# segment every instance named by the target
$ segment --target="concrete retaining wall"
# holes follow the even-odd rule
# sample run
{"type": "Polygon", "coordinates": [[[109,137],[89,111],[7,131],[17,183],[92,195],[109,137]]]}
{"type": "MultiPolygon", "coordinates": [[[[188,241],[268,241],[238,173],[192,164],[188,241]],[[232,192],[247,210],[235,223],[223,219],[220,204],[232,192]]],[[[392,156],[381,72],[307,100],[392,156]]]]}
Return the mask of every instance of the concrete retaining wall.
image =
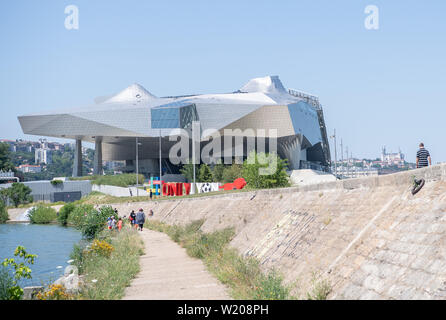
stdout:
{"type": "Polygon", "coordinates": [[[119,197],[123,197],[136,196],[138,191],[139,196],[148,196],[150,192],[145,192],[147,191],[141,189],[137,190],[137,188],[135,187],[126,187],[128,188],[114,186],[106,185],[97,185],[93,184],[92,187],[92,191],[96,191],[113,196],[119,197]]]}
{"type": "MultiPolygon", "coordinates": [[[[91,181],[64,181],[63,183],[56,185],[52,185],[50,181],[28,181],[22,183],[30,188],[31,188],[31,195],[35,202],[41,201],[48,202],[52,201],[54,193],[61,192],[81,192],[81,196],[83,197],[89,194],[92,190],[91,181]]],[[[0,184],[0,189],[5,188],[9,188],[13,184],[0,184]]]]}
{"type": "Polygon", "coordinates": [[[319,278],[328,280],[332,287],[331,299],[446,299],[446,163],[423,169],[383,176],[355,179],[300,187],[225,194],[209,197],[112,205],[124,214],[140,207],[154,210],[155,218],[171,224],[184,224],[197,219],[207,219],[202,230],[209,231],[235,226],[236,235],[231,244],[244,255],[257,257],[264,269],[277,268],[284,273],[286,281],[290,283],[297,281],[297,293],[303,297],[311,289],[314,273],[319,278]],[[414,196],[410,192],[412,175],[425,178],[426,183],[422,190],[414,196]]]}

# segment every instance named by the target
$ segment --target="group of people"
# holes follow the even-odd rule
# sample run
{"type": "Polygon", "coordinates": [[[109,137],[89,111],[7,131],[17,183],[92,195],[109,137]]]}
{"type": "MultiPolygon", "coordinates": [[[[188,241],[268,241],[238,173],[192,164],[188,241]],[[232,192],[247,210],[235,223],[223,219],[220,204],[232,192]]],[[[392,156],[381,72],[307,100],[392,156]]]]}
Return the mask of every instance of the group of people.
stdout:
{"type": "Polygon", "coordinates": [[[118,231],[121,231],[122,227],[122,220],[119,216],[117,221],[115,217],[116,216],[112,216],[107,219],[107,226],[109,230],[113,230],[118,229],[118,231]]]}
{"type": "MultiPolygon", "coordinates": [[[[134,210],[131,211],[131,212],[128,219],[132,228],[134,228],[140,231],[143,231],[143,227],[146,219],[146,216],[143,209],[141,207],[136,214],[134,210]]],[[[107,219],[107,226],[109,230],[119,229],[117,230],[121,232],[123,220],[118,216],[118,212],[117,209],[114,209],[115,215],[112,216],[107,219]]],[[[149,214],[149,216],[153,216],[153,211],[154,210],[150,209],[149,214]]],[[[124,218],[126,218],[125,215],[124,218]]]]}
{"type": "MultiPolygon", "coordinates": [[[[130,223],[133,228],[137,228],[137,230],[141,231],[143,230],[143,226],[145,222],[146,217],[144,212],[142,208],[141,207],[137,213],[135,213],[133,209],[130,214],[129,219],[130,223]]],[[[153,215],[153,211],[151,209],[149,215],[153,215]]]]}

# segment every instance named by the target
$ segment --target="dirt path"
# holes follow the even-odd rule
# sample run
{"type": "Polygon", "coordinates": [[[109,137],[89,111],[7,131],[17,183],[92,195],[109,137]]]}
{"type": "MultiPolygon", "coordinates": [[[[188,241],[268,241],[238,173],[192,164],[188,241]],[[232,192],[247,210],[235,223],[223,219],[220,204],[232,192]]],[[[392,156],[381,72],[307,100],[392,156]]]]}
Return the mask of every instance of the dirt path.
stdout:
{"type": "Polygon", "coordinates": [[[126,290],[124,300],[172,300],[176,299],[195,300],[205,300],[230,299],[228,293],[228,289],[209,273],[201,260],[193,258],[187,255],[186,250],[174,242],[165,234],[158,232],[148,230],[144,230],[141,234],[145,244],[145,255],[140,257],[141,271],[126,290]]]}

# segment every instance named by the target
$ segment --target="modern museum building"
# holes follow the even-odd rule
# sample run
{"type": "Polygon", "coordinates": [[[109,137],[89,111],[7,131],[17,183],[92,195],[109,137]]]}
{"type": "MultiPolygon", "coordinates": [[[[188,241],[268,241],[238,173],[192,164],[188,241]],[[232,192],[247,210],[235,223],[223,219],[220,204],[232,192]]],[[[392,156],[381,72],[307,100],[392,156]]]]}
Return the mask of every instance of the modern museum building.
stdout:
{"type": "MultiPolygon", "coordinates": [[[[214,140],[216,135],[221,136],[221,153],[213,151],[213,157],[217,157],[225,163],[231,163],[234,157],[239,155],[236,141],[241,141],[249,147],[249,138],[257,141],[252,148],[258,149],[260,145],[257,138],[261,138],[265,141],[263,151],[276,151],[280,157],[288,160],[289,170],[295,170],[304,168],[328,171],[330,163],[330,152],[322,108],[317,97],[292,89],[286,89],[276,75],[251,80],[238,90],[230,93],[157,97],[138,84],[134,84],[113,96],[97,98],[93,104],[78,108],[18,116],[24,134],[71,139],[75,141],[75,156],[73,168],[73,176],[82,176],[82,141],[95,143],[94,174],[102,174],[102,161],[125,161],[124,172],[135,172],[135,163],[138,162],[138,171],[148,176],[159,176],[160,166],[163,174],[178,174],[180,165],[169,156],[172,148],[179,141],[178,132],[191,132],[193,125],[199,124],[200,150],[205,150],[207,144],[214,140]],[[272,144],[276,150],[268,149],[272,144]]],[[[241,157],[246,158],[250,149],[244,145],[241,157]]]]}

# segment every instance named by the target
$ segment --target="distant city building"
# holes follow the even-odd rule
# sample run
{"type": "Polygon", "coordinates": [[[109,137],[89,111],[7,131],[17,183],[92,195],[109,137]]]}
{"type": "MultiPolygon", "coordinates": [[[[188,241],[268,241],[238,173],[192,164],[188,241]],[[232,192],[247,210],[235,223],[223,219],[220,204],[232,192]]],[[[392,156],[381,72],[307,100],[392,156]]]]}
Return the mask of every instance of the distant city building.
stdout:
{"type": "Polygon", "coordinates": [[[19,165],[21,166],[17,167],[17,170],[22,172],[25,173],[40,173],[41,171],[41,167],[38,165],[32,165],[27,164],[23,165],[19,165]]]}
{"type": "Polygon", "coordinates": [[[381,159],[382,164],[393,165],[403,166],[405,162],[404,158],[404,154],[402,154],[400,150],[396,153],[387,153],[385,147],[382,148],[381,159]]]}
{"type": "MultiPolygon", "coordinates": [[[[370,176],[376,176],[379,174],[379,170],[376,168],[370,168],[364,167],[366,168],[351,166],[353,167],[338,167],[337,170],[337,175],[338,177],[343,179],[348,178],[356,178],[370,176]]],[[[333,168],[333,172],[335,172],[334,170],[333,168]]]]}
{"type": "Polygon", "coordinates": [[[21,180],[17,177],[16,178],[14,172],[10,171],[7,172],[5,171],[0,170],[0,183],[18,182],[21,180]]]}
{"type": "Polygon", "coordinates": [[[47,149],[40,148],[35,150],[35,163],[38,164],[42,163],[49,164],[52,162],[52,155],[51,150],[47,149]]]}

